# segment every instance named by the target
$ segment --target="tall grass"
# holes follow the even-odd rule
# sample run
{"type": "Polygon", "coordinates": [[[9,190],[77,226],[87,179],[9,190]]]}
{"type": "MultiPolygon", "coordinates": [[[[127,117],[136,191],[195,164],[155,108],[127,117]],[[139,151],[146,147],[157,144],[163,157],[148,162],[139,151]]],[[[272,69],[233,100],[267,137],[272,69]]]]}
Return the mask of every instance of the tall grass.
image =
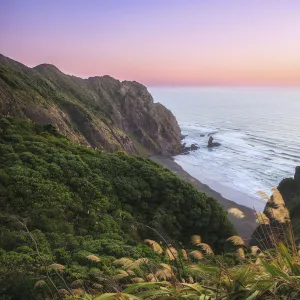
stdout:
{"type": "MultiPolygon", "coordinates": [[[[65,283],[66,289],[50,289],[49,297],[72,299],[93,299],[97,300],[116,299],[175,299],[234,300],[243,299],[247,300],[260,299],[264,300],[279,299],[300,299],[300,257],[298,253],[289,213],[282,197],[277,189],[273,189],[271,198],[260,191],[260,195],[267,201],[267,208],[265,212],[254,212],[260,229],[257,233],[257,245],[250,246],[239,236],[233,236],[228,238],[227,242],[233,249],[230,263],[226,255],[215,255],[213,249],[198,235],[192,235],[190,249],[181,249],[170,244],[160,235],[158,241],[147,239],[143,241],[155,252],[160,255],[163,262],[156,262],[146,258],[141,258],[134,260],[130,258],[123,258],[115,260],[112,264],[119,269],[116,274],[101,281],[95,278],[88,288],[80,282],[65,283]]],[[[62,280],[65,267],[54,262],[49,267],[55,270],[62,280]]],[[[48,277],[39,279],[36,283],[36,288],[49,288],[48,281],[52,279],[48,277]]],[[[228,212],[240,219],[245,215],[239,209],[231,208],[228,212]]],[[[94,255],[90,255],[86,258],[96,263],[100,262],[101,258],[94,255]]]]}

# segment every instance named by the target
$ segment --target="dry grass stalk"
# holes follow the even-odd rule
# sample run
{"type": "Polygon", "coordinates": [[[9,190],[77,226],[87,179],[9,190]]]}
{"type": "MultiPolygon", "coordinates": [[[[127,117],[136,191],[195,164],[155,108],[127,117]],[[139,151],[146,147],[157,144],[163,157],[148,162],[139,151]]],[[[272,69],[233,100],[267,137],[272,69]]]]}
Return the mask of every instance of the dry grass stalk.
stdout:
{"type": "Polygon", "coordinates": [[[139,258],[126,268],[128,268],[128,270],[131,270],[139,268],[141,264],[145,264],[149,262],[149,259],[147,258],[139,258]]]}
{"type": "Polygon", "coordinates": [[[173,278],[175,276],[170,265],[162,263],[163,264],[160,264],[158,269],[156,273],[155,274],[156,278],[160,279],[161,280],[165,280],[173,278]]]}
{"type": "Polygon", "coordinates": [[[63,270],[66,268],[64,266],[60,264],[54,263],[55,264],[51,264],[49,267],[53,269],[59,270],[63,270]]]}
{"type": "Polygon", "coordinates": [[[194,259],[199,260],[203,259],[204,256],[203,255],[200,251],[196,250],[193,251],[189,253],[190,254],[188,255],[194,259]]]}
{"type": "Polygon", "coordinates": [[[100,258],[95,255],[88,255],[86,258],[91,261],[96,262],[100,262],[100,258]]]}
{"type": "Polygon", "coordinates": [[[245,245],[245,244],[243,240],[240,236],[233,236],[229,238],[226,240],[231,242],[236,246],[240,246],[245,245]]]}
{"type": "Polygon", "coordinates": [[[156,242],[156,241],[148,239],[146,239],[145,238],[144,243],[150,246],[152,247],[150,248],[152,248],[154,252],[161,254],[163,253],[163,250],[159,243],[156,242]]]}
{"type": "Polygon", "coordinates": [[[132,278],[132,281],[135,283],[140,283],[146,281],[144,279],[139,277],[134,277],[136,278],[132,278]]]}
{"type": "Polygon", "coordinates": [[[83,289],[79,288],[75,289],[71,289],[71,291],[72,295],[79,296],[83,296],[85,293],[83,289]]]}
{"type": "Polygon", "coordinates": [[[122,279],[128,277],[129,275],[129,273],[123,270],[119,270],[119,274],[114,275],[113,278],[116,280],[122,279]]]}
{"type": "Polygon", "coordinates": [[[123,270],[119,270],[119,272],[120,274],[128,276],[129,274],[127,271],[123,270]]]}
{"type": "Polygon", "coordinates": [[[73,288],[77,288],[82,286],[83,285],[83,281],[80,279],[78,279],[76,280],[71,283],[71,287],[73,288]]]}
{"type": "Polygon", "coordinates": [[[261,252],[260,248],[257,246],[252,246],[251,249],[251,253],[254,255],[260,254],[261,252]]]}
{"type": "Polygon", "coordinates": [[[187,251],[184,249],[180,250],[182,251],[182,256],[184,260],[188,260],[188,258],[187,251]]]}
{"type": "Polygon", "coordinates": [[[151,273],[149,274],[148,274],[146,278],[148,282],[156,282],[156,280],[155,276],[151,273]]]}
{"type": "Polygon", "coordinates": [[[201,243],[201,236],[199,235],[193,235],[191,238],[191,240],[192,244],[196,245],[201,243]]]}
{"type": "Polygon", "coordinates": [[[58,291],[59,295],[70,295],[70,293],[65,289],[59,289],[58,291]]]}
{"type": "Polygon", "coordinates": [[[133,262],[133,260],[123,257],[125,258],[121,258],[114,261],[113,263],[115,266],[119,266],[126,267],[132,264],[133,262]]]}
{"type": "Polygon", "coordinates": [[[131,276],[135,275],[135,272],[131,270],[127,270],[127,273],[131,276]]]}
{"type": "Polygon", "coordinates": [[[201,243],[197,245],[199,246],[203,249],[201,250],[204,250],[206,254],[214,254],[213,250],[211,248],[208,244],[204,243],[201,243]]]}
{"type": "Polygon", "coordinates": [[[272,199],[273,197],[272,201],[276,206],[281,207],[279,206],[284,206],[285,204],[284,200],[281,194],[277,188],[272,188],[272,199]]]}
{"type": "Polygon", "coordinates": [[[103,289],[103,285],[102,285],[98,283],[92,283],[92,288],[98,290],[102,290],[103,289]]]}
{"type": "Polygon", "coordinates": [[[168,247],[165,251],[167,259],[172,261],[176,259],[178,257],[178,253],[176,249],[173,247],[168,247]]]}
{"type": "Polygon", "coordinates": [[[245,253],[243,248],[238,248],[236,252],[237,252],[238,257],[242,259],[245,259],[245,253]]]}
{"type": "Polygon", "coordinates": [[[46,282],[44,280],[40,280],[36,282],[34,286],[35,288],[44,286],[45,284],[46,286],[46,282]]]}
{"type": "Polygon", "coordinates": [[[236,208],[230,208],[229,210],[228,208],[228,213],[239,219],[243,219],[245,216],[244,214],[240,209],[236,208]]]}
{"type": "Polygon", "coordinates": [[[193,284],[194,282],[194,280],[192,276],[189,276],[188,279],[188,283],[193,284]]]}
{"type": "Polygon", "coordinates": [[[270,199],[269,195],[262,191],[257,191],[257,193],[262,199],[268,201],[266,202],[270,201],[270,199]]]}
{"type": "Polygon", "coordinates": [[[268,207],[267,210],[268,214],[275,220],[280,223],[285,223],[290,220],[289,212],[287,208],[283,206],[281,206],[277,208],[268,207]]]}
{"type": "Polygon", "coordinates": [[[260,212],[255,212],[256,220],[256,222],[262,225],[268,225],[270,224],[270,220],[269,219],[264,213],[260,212]]]}
{"type": "Polygon", "coordinates": [[[158,266],[160,266],[160,269],[166,269],[170,271],[172,271],[172,267],[168,264],[162,263],[158,266]]]}

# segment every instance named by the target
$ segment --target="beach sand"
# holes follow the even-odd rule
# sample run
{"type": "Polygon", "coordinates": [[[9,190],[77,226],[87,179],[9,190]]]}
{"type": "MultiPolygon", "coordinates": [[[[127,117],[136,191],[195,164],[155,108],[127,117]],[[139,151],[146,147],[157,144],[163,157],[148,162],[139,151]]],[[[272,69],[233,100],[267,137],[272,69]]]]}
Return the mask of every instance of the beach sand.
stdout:
{"type": "MultiPolygon", "coordinates": [[[[150,156],[149,158],[157,163],[161,164],[165,168],[169,170],[175,174],[183,180],[191,184],[200,192],[204,193],[208,196],[214,198],[217,202],[221,204],[225,210],[234,207],[240,209],[244,213],[245,217],[242,219],[238,219],[232,215],[228,214],[229,219],[232,223],[240,236],[247,241],[251,236],[252,233],[257,226],[257,224],[255,221],[254,211],[250,208],[236,203],[235,202],[225,198],[219,193],[213,190],[208,186],[202,183],[198,180],[190,175],[185,171],[184,171],[180,165],[175,162],[172,158],[168,158],[160,155],[150,156]]],[[[231,193],[235,193],[234,189],[231,193]]]]}

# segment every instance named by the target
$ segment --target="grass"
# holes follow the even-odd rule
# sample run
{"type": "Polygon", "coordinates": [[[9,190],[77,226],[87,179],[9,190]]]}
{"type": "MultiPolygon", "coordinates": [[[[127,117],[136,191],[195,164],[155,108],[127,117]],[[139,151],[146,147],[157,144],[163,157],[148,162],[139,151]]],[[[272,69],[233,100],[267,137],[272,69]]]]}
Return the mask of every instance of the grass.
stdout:
{"type": "MultiPolygon", "coordinates": [[[[240,236],[231,236],[227,241],[232,247],[235,263],[226,263],[225,256],[215,255],[210,246],[202,240],[200,235],[191,235],[191,250],[181,249],[170,244],[148,239],[144,241],[153,251],[164,257],[165,263],[158,263],[145,257],[134,260],[126,257],[114,261],[112,265],[119,269],[114,276],[98,279],[88,289],[86,284],[80,282],[81,287],[74,289],[66,283],[66,289],[58,290],[58,297],[69,299],[92,299],[96,300],[117,299],[156,299],[160,300],[169,299],[235,300],[242,299],[248,300],[259,299],[265,300],[278,299],[300,299],[300,257],[297,249],[288,211],[285,207],[284,201],[277,189],[273,189],[273,195],[266,200],[273,206],[269,217],[262,213],[256,212],[257,220],[260,224],[267,224],[270,230],[263,232],[264,236],[260,241],[264,239],[272,240],[273,248],[261,248],[257,246],[248,246],[240,236]]],[[[36,289],[48,289],[54,295],[56,291],[51,288],[46,278],[41,278],[36,283],[36,289]]],[[[63,266],[54,263],[50,266],[62,274],[64,270],[63,266]]],[[[91,255],[87,258],[95,263],[99,263],[101,258],[91,255]]],[[[237,218],[241,218],[241,212],[230,210],[237,218]]]]}

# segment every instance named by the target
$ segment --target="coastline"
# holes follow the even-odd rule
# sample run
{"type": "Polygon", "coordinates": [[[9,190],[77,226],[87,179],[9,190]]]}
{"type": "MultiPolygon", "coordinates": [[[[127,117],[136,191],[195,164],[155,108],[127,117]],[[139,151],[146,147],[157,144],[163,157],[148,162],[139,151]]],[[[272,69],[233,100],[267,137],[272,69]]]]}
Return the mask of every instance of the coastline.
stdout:
{"type": "Polygon", "coordinates": [[[208,185],[204,184],[197,179],[193,177],[188,173],[178,164],[170,156],[170,158],[160,155],[155,155],[148,158],[152,160],[175,174],[180,178],[185,181],[191,184],[200,192],[204,193],[208,196],[214,198],[226,211],[230,208],[234,207],[240,209],[244,213],[245,217],[242,219],[238,219],[228,213],[228,217],[234,226],[238,234],[245,240],[250,239],[254,229],[259,225],[255,222],[255,218],[253,209],[243,205],[241,205],[231,200],[225,198],[219,193],[210,188],[208,185]]]}

